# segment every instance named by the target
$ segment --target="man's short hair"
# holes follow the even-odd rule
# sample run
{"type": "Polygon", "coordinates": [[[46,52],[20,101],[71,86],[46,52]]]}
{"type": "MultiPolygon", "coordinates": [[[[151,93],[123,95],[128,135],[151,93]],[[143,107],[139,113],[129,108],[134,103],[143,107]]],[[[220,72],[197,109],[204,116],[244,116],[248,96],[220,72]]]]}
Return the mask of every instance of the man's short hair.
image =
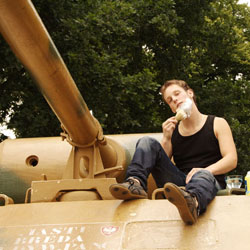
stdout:
{"type": "Polygon", "coordinates": [[[166,102],[164,98],[164,93],[167,87],[171,86],[172,85],[177,85],[181,87],[186,91],[188,90],[192,90],[194,94],[193,97],[194,102],[196,103],[196,97],[194,92],[192,88],[190,88],[188,84],[184,81],[182,80],[178,80],[175,79],[171,80],[167,80],[162,86],[160,90],[161,95],[162,93],[162,97],[164,101],[165,102],[166,102]]]}

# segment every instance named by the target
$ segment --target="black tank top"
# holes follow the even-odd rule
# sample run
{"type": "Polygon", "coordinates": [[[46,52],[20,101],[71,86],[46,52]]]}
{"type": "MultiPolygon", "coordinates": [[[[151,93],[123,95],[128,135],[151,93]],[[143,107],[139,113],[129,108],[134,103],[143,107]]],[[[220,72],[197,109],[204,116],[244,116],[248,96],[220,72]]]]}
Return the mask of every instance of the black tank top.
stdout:
{"type": "MultiPolygon", "coordinates": [[[[219,144],[217,139],[214,133],[214,120],[215,116],[209,115],[203,127],[199,131],[194,134],[190,136],[183,136],[178,132],[178,124],[173,132],[171,142],[172,140],[172,145],[173,155],[174,161],[177,167],[186,174],[193,168],[204,168],[218,161],[222,158],[220,151],[219,144]]],[[[216,175],[215,177],[218,181],[223,189],[225,185],[224,175],[216,175]]]]}

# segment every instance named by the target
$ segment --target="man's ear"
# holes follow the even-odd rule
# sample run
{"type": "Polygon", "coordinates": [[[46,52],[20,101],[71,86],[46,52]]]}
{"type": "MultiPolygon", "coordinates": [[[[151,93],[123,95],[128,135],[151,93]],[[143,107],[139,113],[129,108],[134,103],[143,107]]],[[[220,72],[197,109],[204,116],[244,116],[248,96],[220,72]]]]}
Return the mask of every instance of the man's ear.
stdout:
{"type": "Polygon", "coordinates": [[[193,98],[194,94],[193,90],[192,89],[188,89],[187,92],[189,97],[192,98],[193,98]]]}

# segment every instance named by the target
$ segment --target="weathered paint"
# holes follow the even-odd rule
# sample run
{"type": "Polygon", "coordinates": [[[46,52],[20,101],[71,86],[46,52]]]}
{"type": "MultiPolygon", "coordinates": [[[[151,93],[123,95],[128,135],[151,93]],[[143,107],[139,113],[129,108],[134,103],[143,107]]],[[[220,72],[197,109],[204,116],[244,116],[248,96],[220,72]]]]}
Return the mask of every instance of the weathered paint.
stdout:
{"type": "Polygon", "coordinates": [[[61,58],[60,54],[55,45],[53,41],[50,39],[49,42],[49,54],[51,54],[54,59],[57,60],[61,60],[61,58]]]}
{"type": "MultiPolygon", "coordinates": [[[[54,180],[61,179],[65,168],[70,157],[71,147],[66,141],[62,141],[61,137],[48,137],[46,138],[25,138],[12,140],[8,139],[1,143],[0,144],[0,192],[4,193],[14,199],[15,204],[16,203],[24,202],[24,199],[27,188],[31,187],[31,182],[42,180],[42,174],[46,175],[48,180],[54,180]],[[34,156],[39,159],[38,163],[35,167],[27,166],[27,160],[30,156],[34,156]]],[[[138,139],[144,136],[150,136],[160,140],[163,134],[159,133],[160,134],[138,134],[116,135],[108,135],[107,139],[113,140],[120,144],[125,153],[125,160],[126,164],[125,169],[132,159],[136,143],[138,139]]],[[[117,177],[118,181],[124,181],[125,170],[117,177]]]]}
{"type": "Polygon", "coordinates": [[[125,249],[157,249],[204,250],[213,249],[217,250],[240,249],[247,250],[249,247],[250,198],[246,196],[221,196],[215,198],[208,207],[207,212],[199,217],[198,222],[192,226],[188,226],[183,223],[176,208],[166,200],[137,200],[125,202],[116,200],[100,201],[67,202],[47,203],[40,203],[13,205],[0,207],[0,239],[2,249],[100,249],[116,250],[125,249]]]}
{"type": "Polygon", "coordinates": [[[0,31],[17,57],[25,66],[31,74],[37,85],[40,90],[58,118],[64,126],[73,141],[79,144],[87,144],[92,142],[95,138],[98,132],[95,121],[89,112],[87,107],[69,72],[39,16],[31,2],[26,0],[19,0],[17,5],[15,1],[1,0],[0,11],[0,31]],[[81,133],[84,126],[89,133],[81,133]]]}
{"type": "MultiPolygon", "coordinates": [[[[24,179],[19,177],[16,173],[2,166],[0,166],[0,174],[1,178],[0,185],[0,192],[1,194],[5,194],[10,197],[15,197],[15,203],[22,203],[24,202],[26,190],[30,187],[30,182],[28,182],[24,179]]],[[[0,205],[3,205],[4,203],[1,199],[0,201],[0,205]]]]}

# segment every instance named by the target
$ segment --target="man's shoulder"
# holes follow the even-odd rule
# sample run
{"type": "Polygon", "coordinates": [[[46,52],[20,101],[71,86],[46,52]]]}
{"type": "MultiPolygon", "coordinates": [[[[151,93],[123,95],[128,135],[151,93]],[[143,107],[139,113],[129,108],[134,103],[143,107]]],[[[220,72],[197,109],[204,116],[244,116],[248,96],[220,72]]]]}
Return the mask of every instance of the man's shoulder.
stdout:
{"type": "Polygon", "coordinates": [[[227,130],[231,130],[230,129],[229,125],[225,118],[221,117],[215,117],[214,122],[214,130],[216,135],[218,135],[218,133],[227,131],[227,130]]]}
{"type": "Polygon", "coordinates": [[[214,121],[218,126],[228,124],[225,118],[221,117],[214,116],[214,121]]]}

